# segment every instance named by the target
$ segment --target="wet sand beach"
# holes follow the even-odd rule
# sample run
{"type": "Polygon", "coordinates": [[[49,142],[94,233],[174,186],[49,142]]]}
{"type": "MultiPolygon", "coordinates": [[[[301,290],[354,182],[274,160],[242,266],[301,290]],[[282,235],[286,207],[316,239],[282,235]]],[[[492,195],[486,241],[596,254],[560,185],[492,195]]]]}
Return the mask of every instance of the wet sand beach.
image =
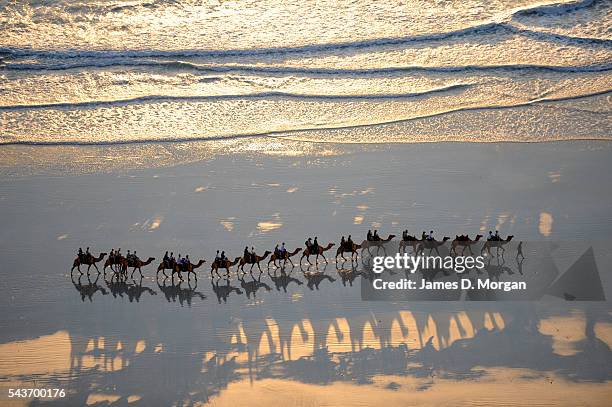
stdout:
{"type": "MultiPolygon", "coordinates": [[[[3,302],[1,323],[0,370],[2,386],[65,387],[69,398],[41,404],[172,405],[210,403],[216,405],[267,405],[277,398],[290,405],[314,404],[355,405],[385,403],[428,405],[438,403],[469,405],[482,403],[574,405],[603,405],[610,395],[612,325],[608,303],[531,302],[527,303],[405,302],[362,302],[358,272],[364,266],[333,262],[334,250],[328,266],[287,268],[284,272],[264,269],[240,279],[234,268],[230,279],[211,279],[209,264],[217,249],[226,250],[230,258],[240,255],[245,245],[254,246],[259,254],[284,240],[291,251],[309,236],[318,236],[321,243],[338,242],[342,234],[360,242],[368,228],[377,228],[382,236],[408,228],[413,234],[433,227],[438,235],[472,234],[496,228],[525,240],[600,240],[610,236],[610,197],[605,185],[610,171],[612,147],[606,142],[564,142],[535,144],[417,144],[355,149],[334,155],[273,156],[255,152],[215,157],[205,161],[170,167],[68,176],[43,175],[5,178],[0,182],[2,213],[3,302]],[[139,277],[119,283],[92,272],[90,277],[69,272],[76,248],[89,246],[96,255],[113,247],[136,250],[141,258],[156,257],[139,277]],[[155,278],[156,267],[166,249],[207,261],[190,281],[172,285],[172,279],[155,278]]],[[[606,244],[595,245],[595,254],[606,290],[612,283],[607,272],[611,254],[606,244]]],[[[507,264],[516,270],[512,253],[507,264]]],[[[575,254],[559,261],[574,262],[575,254]]]]}

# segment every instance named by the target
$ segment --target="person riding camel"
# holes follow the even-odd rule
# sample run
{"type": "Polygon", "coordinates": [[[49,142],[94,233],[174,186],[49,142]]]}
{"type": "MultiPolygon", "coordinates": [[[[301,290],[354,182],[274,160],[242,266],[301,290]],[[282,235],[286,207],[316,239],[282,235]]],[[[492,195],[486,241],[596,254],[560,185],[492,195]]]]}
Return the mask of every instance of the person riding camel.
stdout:
{"type": "Polygon", "coordinates": [[[89,249],[89,247],[87,247],[85,253],[85,260],[89,260],[90,258],[94,258],[93,257],[90,252],[89,249]]]}
{"type": "Polygon", "coordinates": [[[373,233],[372,240],[375,241],[380,241],[381,239],[379,235],[378,234],[377,230],[374,230],[374,235],[373,233]]]}
{"type": "Polygon", "coordinates": [[[250,259],[250,254],[248,248],[248,246],[245,246],[243,254],[244,261],[248,263],[250,259]]]}
{"type": "Polygon", "coordinates": [[[499,231],[497,230],[495,231],[494,240],[499,241],[501,240],[501,238],[499,234],[499,231]]]}
{"type": "Polygon", "coordinates": [[[368,240],[366,241],[372,241],[373,239],[371,230],[368,230],[366,239],[368,240]]]}
{"type": "Polygon", "coordinates": [[[346,241],[344,235],[341,238],[340,246],[342,250],[343,249],[346,247],[346,241]]]}
{"type": "Polygon", "coordinates": [[[404,230],[402,233],[402,239],[403,241],[407,241],[408,239],[408,230],[404,230]]]}
{"type": "Polygon", "coordinates": [[[487,241],[489,241],[494,240],[494,237],[492,231],[489,231],[488,234],[487,241]]]}
{"type": "Polygon", "coordinates": [[[283,258],[284,258],[285,254],[286,256],[287,251],[285,245],[285,241],[284,243],[283,241],[280,249],[280,253],[283,258]]]}
{"type": "Polygon", "coordinates": [[[318,251],[319,246],[318,242],[318,238],[316,235],[312,245],[313,249],[314,252],[318,251]]]}
{"type": "Polygon", "coordinates": [[[305,244],[306,248],[310,250],[312,248],[313,242],[312,244],[312,239],[309,237],[305,242],[305,244]]]}
{"type": "Polygon", "coordinates": [[[422,231],[421,240],[426,240],[427,236],[425,231],[422,231]]]}
{"type": "Polygon", "coordinates": [[[277,244],[274,249],[274,255],[277,257],[279,257],[280,253],[279,245],[277,244]]]}
{"type": "Polygon", "coordinates": [[[77,255],[80,262],[83,262],[84,258],[84,254],[82,248],[80,248],[78,249],[78,253],[77,255]]]}
{"type": "Polygon", "coordinates": [[[353,243],[351,235],[348,235],[347,242],[346,242],[348,247],[352,249],[353,245],[353,243]]]}
{"type": "Polygon", "coordinates": [[[166,251],[163,257],[163,264],[165,268],[169,268],[170,258],[168,252],[169,251],[166,251]]]}
{"type": "Polygon", "coordinates": [[[251,247],[251,253],[250,251],[251,258],[250,262],[255,262],[256,260],[256,254],[254,248],[255,247],[251,247]]]}
{"type": "Polygon", "coordinates": [[[221,261],[223,261],[227,260],[226,256],[225,255],[225,251],[222,251],[221,256],[221,261]]]}

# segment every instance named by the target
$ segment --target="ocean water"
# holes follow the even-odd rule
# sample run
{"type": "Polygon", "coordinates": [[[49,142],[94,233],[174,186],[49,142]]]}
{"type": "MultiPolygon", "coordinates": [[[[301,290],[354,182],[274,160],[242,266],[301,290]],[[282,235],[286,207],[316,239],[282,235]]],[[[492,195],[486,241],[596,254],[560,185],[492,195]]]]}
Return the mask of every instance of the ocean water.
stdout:
{"type": "Polygon", "coordinates": [[[0,1],[0,143],[15,145],[106,145],[153,142],[215,141],[261,138],[264,149],[283,138],[307,141],[347,143],[449,141],[539,141],[610,138],[612,101],[612,1],[396,1],[382,2],[261,1],[219,2],[153,0],[115,1],[50,1],[0,1]]]}

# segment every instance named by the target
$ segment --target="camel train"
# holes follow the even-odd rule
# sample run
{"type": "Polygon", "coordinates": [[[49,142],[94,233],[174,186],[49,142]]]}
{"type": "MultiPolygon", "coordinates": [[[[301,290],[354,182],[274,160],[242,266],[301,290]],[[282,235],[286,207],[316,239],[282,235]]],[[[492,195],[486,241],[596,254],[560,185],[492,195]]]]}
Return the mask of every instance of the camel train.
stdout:
{"type": "MultiPolygon", "coordinates": [[[[328,263],[325,253],[336,245],[332,241],[324,246],[319,245],[316,237],[313,243],[309,237],[305,249],[297,248],[290,252],[277,246],[273,251],[266,251],[261,255],[245,252],[244,256],[235,257],[233,261],[227,258],[224,251],[212,261],[210,270],[211,276],[221,277],[220,270],[224,268],[226,277],[230,276],[230,268],[237,265],[237,269],[245,275],[244,265],[250,265],[248,272],[252,272],[255,266],[262,273],[261,263],[269,258],[267,265],[268,271],[272,265],[283,270],[288,261],[292,268],[296,266],[291,258],[302,252],[298,265],[302,266],[304,259],[309,266],[313,264],[309,257],[314,256],[314,264],[318,266],[320,256],[327,265],[328,263]]],[[[335,261],[349,261],[345,254],[349,254],[351,263],[356,262],[367,251],[370,256],[377,255],[382,250],[386,256],[386,248],[396,236],[390,233],[385,239],[378,236],[377,231],[373,234],[369,231],[366,239],[360,244],[353,243],[349,234],[348,241],[343,237],[336,251],[335,261]]],[[[135,253],[122,256],[120,250],[113,249],[104,264],[103,269],[105,276],[107,268],[113,272],[113,277],[127,278],[128,270],[132,269],[131,278],[137,270],[142,278],[142,268],[155,261],[153,256],[144,261],[138,258],[135,253]]],[[[415,255],[423,255],[426,250],[440,255],[439,248],[445,245],[451,238],[446,236],[438,242],[433,236],[433,230],[428,236],[424,231],[419,239],[404,230],[399,245],[399,254],[406,254],[409,247],[415,255]]],[[[189,279],[192,273],[196,278],[196,270],[205,263],[204,258],[192,264],[188,256],[176,259],[167,251],[157,269],[156,278],[161,273],[167,278],[166,270],[171,270],[170,277],[174,278],[175,274],[182,281],[184,272],[189,279]]],[[[76,268],[82,275],[81,266],[87,266],[87,275],[93,266],[98,273],[100,272],[96,264],[102,261],[108,253],[101,253],[97,256],[91,254],[88,247],[86,253],[80,249],[71,269],[71,274],[76,268]]],[[[483,235],[477,234],[473,240],[467,235],[458,235],[451,241],[449,253],[453,255],[463,255],[466,250],[473,255],[472,247],[481,241],[483,235]]],[[[513,239],[513,234],[504,239],[496,232],[494,236],[490,231],[489,235],[480,251],[481,255],[485,253],[492,255],[492,249],[496,249],[497,256],[504,254],[506,245],[513,239]]]]}

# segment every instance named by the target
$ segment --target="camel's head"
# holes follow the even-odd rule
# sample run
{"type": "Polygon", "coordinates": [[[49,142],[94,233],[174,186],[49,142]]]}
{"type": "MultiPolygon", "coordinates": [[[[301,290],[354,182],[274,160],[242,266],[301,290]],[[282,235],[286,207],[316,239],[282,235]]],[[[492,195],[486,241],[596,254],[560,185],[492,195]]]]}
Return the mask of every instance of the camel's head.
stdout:
{"type": "Polygon", "coordinates": [[[397,236],[393,234],[390,234],[389,236],[389,240],[391,240],[397,236]]]}
{"type": "Polygon", "coordinates": [[[507,237],[507,241],[511,241],[512,240],[514,236],[512,235],[510,235],[507,237]]]}
{"type": "Polygon", "coordinates": [[[147,262],[151,262],[155,260],[155,258],[153,257],[149,257],[147,261],[147,262]]]}
{"type": "Polygon", "coordinates": [[[451,239],[449,238],[451,237],[446,236],[443,238],[443,242],[445,242],[451,239]]]}
{"type": "Polygon", "coordinates": [[[263,255],[264,256],[266,256],[272,253],[270,252],[272,251],[266,250],[263,255]]]}
{"type": "Polygon", "coordinates": [[[476,239],[479,239],[483,237],[483,235],[479,234],[477,234],[476,237],[476,239]]]}

